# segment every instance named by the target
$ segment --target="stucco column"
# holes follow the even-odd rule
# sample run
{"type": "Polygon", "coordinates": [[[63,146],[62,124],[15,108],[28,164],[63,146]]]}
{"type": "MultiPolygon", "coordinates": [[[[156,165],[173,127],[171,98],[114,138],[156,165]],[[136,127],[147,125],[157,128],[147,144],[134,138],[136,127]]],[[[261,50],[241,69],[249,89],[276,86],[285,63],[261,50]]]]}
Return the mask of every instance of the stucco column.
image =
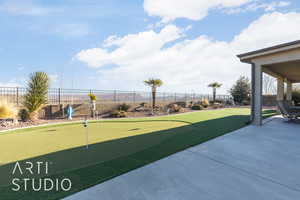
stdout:
{"type": "Polygon", "coordinates": [[[251,114],[250,119],[252,123],[254,120],[254,101],[255,97],[254,99],[255,89],[255,65],[256,64],[252,63],[251,70],[251,114]]]}
{"type": "Polygon", "coordinates": [[[288,100],[292,100],[292,82],[291,81],[287,81],[286,95],[286,99],[288,100]]]}
{"type": "Polygon", "coordinates": [[[253,64],[252,67],[252,90],[252,105],[253,103],[252,112],[253,124],[256,125],[262,125],[262,66],[258,64],[253,64]]]}
{"type": "Polygon", "coordinates": [[[281,101],[284,100],[284,80],[281,78],[277,78],[277,101],[281,101]]]}

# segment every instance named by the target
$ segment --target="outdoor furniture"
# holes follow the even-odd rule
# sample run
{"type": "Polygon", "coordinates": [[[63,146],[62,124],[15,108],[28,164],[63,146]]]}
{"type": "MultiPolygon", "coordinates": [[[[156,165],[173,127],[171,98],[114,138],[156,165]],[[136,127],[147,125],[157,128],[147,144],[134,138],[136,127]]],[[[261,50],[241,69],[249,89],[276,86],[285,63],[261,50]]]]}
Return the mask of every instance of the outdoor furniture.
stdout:
{"type": "Polygon", "coordinates": [[[278,107],[280,111],[283,116],[283,117],[291,119],[296,119],[300,118],[300,109],[298,109],[292,108],[295,106],[290,106],[288,105],[290,104],[285,101],[279,101],[277,102],[278,106],[278,107]]]}
{"type": "Polygon", "coordinates": [[[294,101],[288,100],[284,101],[284,103],[291,109],[293,109],[300,110],[300,106],[295,106],[293,102],[294,101]]]}

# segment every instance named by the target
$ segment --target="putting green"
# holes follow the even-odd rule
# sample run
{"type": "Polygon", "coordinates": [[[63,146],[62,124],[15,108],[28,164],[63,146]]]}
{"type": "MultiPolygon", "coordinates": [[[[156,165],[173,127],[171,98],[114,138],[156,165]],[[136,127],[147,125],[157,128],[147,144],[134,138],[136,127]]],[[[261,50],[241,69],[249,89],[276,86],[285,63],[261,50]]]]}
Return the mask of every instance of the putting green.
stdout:
{"type": "Polygon", "coordinates": [[[19,130],[14,133],[6,133],[0,135],[0,153],[1,151],[0,163],[3,164],[34,157],[58,151],[86,145],[87,137],[86,131],[88,130],[88,140],[89,144],[93,144],[106,141],[148,133],[156,131],[168,129],[186,125],[184,122],[170,121],[154,121],[118,122],[106,121],[104,122],[94,122],[89,124],[88,129],[84,128],[82,124],[75,124],[55,126],[50,126],[46,127],[26,130],[25,128],[23,133],[19,130]]]}
{"type": "MultiPolygon", "coordinates": [[[[0,161],[0,165],[1,165],[46,154],[86,145],[86,130],[81,123],[76,123],[74,124],[68,124],[52,125],[41,127],[22,129],[14,131],[10,131],[0,134],[0,150],[1,154],[0,161]]],[[[123,138],[155,132],[198,123],[204,121],[231,116],[236,115],[243,115],[245,116],[249,114],[249,109],[234,109],[211,110],[158,117],[143,118],[94,121],[88,126],[89,134],[88,143],[92,144],[123,138]]],[[[172,136],[172,132],[171,135],[167,133],[165,137],[172,136]]]]}

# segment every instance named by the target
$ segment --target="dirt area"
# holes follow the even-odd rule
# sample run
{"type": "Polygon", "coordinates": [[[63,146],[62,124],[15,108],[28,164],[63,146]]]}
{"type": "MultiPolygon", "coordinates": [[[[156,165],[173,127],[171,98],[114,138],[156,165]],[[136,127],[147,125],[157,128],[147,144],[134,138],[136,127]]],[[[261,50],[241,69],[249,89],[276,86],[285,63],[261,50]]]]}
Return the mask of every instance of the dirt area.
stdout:
{"type": "MultiPolygon", "coordinates": [[[[84,120],[87,116],[88,120],[98,119],[107,119],[105,120],[113,119],[117,119],[115,118],[110,118],[108,114],[99,116],[94,118],[93,118],[88,115],[87,115],[81,114],[83,115],[74,116],[72,120],[68,120],[67,118],[54,119],[50,119],[44,120],[46,119],[41,119],[34,121],[23,122],[21,121],[15,122],[11,119],[6,120],[2,119],[2,121],[0,118],[0,131],[5,130],[7,130],[17,128],[22,128],[26,127],[42,125],[47,124],[51,124],[76,121],[84,120]]],[[[191,110],[190,108],[183,108],[179,111],[181,112],[176,112],[168,114],[166,112],[158,111],[154,113],[154,116],[151,112],[147,111],[143,111],[137,112],[131,111],[127,112],[127,118],[151,117],[156,116],[160,116],[176,114],[183,113],[191,112],[195,112],[195,110],[191,110]]],[[[204,110],[207,110],[211,108],[208,108],[204,110]]]]}

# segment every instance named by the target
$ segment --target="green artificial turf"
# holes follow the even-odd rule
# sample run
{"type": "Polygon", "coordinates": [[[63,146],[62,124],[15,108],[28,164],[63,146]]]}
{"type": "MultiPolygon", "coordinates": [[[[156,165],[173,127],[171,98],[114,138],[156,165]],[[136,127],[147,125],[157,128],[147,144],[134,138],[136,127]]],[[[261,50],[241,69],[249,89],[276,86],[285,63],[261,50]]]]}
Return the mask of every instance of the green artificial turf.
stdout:
{"type": "MultiPolygon", "coordinates": [[[[174,153],[217,137],[238,129],[244,127],[249,120],[249,109],[225,109],[221,110],[215,110],[195,112],[177,115],[135,119],[128,119],[105,121],[95,121],[90,123],[89,128],[89,148],[85,148],[86,140],[85,129],[80,123],[49,126],[13,131],[0,134],[0,150],[1,154],[0,161],[0,174],[2,179],[0,181],[0,199],[59,199],[66,196],[94,185],[131,170],[160,159],[174,153]],[[69,178],[72,182],[72,188],[69,192],[59,191],[42,192],[24,191],[15,192],[11,190],[11,180],[17,176],[11,174],[14,164],[17,160],[23,160],[21,163],[28,161],[34,162],[41,161],[46,161],[51,163],[49,173],[46,177],[57,178],[69,178]]],[[[20,178],[25,177],[38,178],[43,175],[37,175],[23,174],[20,178]]],[[[274,115],[274,111],[264,111],[264,116],[269,116],[274,115]]]]}

